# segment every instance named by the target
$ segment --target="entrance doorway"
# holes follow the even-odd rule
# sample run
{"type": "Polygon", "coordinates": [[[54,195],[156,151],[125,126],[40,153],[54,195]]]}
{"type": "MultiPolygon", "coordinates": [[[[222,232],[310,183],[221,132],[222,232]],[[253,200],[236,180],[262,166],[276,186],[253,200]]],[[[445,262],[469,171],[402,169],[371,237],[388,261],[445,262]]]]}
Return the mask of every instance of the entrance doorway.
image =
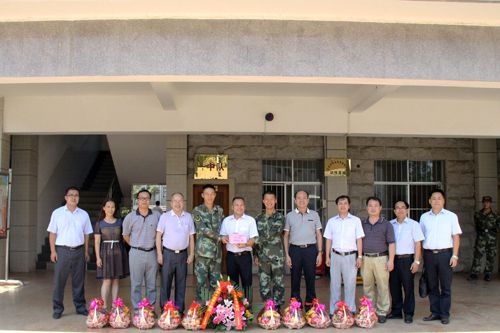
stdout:
{"type": "MultiPolygon", "coordinates": [[[[216,190],[216,194],[215,204],[223,208],[224,216],[229,216],[229,201],[230,203],[229,184],[219,184],[214,186],[216,190]]],[[[203,200],[201,196],[203,189],[204,184],[193,184],[193,208],[203,203],[203,200]]],[[[227,251],[224,245],[221,243],[222,251],[222,262],[221,271],[223,274],[227,274],[226,267],[226,261],[227,251]]]]}

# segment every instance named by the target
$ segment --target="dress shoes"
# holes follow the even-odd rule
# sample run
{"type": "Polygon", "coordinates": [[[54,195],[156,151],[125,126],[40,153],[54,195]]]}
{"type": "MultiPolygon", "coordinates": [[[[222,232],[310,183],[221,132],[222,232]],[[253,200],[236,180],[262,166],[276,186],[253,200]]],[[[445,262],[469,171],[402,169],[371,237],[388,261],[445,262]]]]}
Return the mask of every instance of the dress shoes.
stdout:
{"type": "Polygon", "coordinates": [[[61,318],[62,314],[60,313],[54,312],[52,316],[52,318],[56,320],[61,318]]]}
{"type": "Polygon", "coordinates": [[[473,281],[478,279],[478,275],[474,273],[471,273],[467,279],[469,281],[473,281]]]}
{"type": "Polygon", "coordinates": [[[388,314],[386,318],[389,319],[401,319],[403,318],[401,314],[396,314],[391,312],[391,313],[388,314]]]}
{"type": "Polygon", "coordinates": [[[77,310],[76,313],[80,315],[87,316],[88,314],[88,313],[87,309],[82,309],[84,310],[77,310]]]}
{"type": "Polygon", "coordinates": [[[441,318],[441,323],[445,325],[449,324],[450,322],[449,318],[441,318]]]}
{"type": "Polygon", "coordinates": [[[491,281],[491,274],[489,273],[485,273],[484,276],[484,280],[488,282],[491,281]]]}
{"type": "Polygon", "coordinates": [[[413,317],[409,315],[405,316],[404,322],[407,324],[409,324],[413,323],[413,317]]]}
{"type": "Polygon", "coordinates": [[[423,321],[432,321],[439,320],[442,318],[438,315],[436,315],[432,314],[428,316],[423,318],[423,321]]]}
{"type": "Polygon", "coordinates": [[[386,317],[386,316],[381,315],[379,316],[378,317],[378,323],[382,323],[381,324],[385,323],[387,318],[386,317]]]}

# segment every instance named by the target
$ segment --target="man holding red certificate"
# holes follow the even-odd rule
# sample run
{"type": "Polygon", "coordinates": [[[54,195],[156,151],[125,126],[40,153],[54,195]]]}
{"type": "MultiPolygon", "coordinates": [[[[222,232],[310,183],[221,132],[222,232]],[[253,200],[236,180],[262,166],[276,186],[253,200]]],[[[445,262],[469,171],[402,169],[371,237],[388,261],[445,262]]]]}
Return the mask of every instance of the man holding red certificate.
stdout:
{"type": "Polygon", "coordinates": [[[241,197],[234,197],[232,203],[233,215],[227,217],[223,220],[220,233],[223,238],[222,242],[226,244],[227,254],[227,271],[229,276],[233,283],[241,286],[245,295],[251,305],[252,299],[252,248],[258,235],[256,223],[254,218],[245,214],[245,200],[241,197]],[[241,277],[241,283],[239,282],[241,277]]]}

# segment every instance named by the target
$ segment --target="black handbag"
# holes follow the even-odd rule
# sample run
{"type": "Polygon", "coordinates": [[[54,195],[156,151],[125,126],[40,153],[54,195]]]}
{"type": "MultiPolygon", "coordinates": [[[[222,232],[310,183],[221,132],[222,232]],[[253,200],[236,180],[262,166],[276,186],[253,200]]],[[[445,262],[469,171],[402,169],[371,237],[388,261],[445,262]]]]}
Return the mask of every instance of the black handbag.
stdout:
{"type": "Polygon", "coordinates": [[[427,274],[425,270],[425,268],[422,272],[422,274],[419,280],[419,296],[422,298],[424,298],[428,296],[428,292],[427,274]]]}

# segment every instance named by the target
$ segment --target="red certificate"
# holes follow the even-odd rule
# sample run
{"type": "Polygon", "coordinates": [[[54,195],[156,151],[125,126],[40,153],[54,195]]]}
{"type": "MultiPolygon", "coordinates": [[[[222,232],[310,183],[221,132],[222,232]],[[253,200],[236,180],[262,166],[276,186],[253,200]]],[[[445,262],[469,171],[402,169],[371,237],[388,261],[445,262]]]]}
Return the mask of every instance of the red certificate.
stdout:
{"type": "Polygon", "coordinates": [[[247,240],[248,240],[246,235],[237,233],[236,233],[229,235],[229,243],[232,244],[243,244],[247,242],[247,240]]]}

